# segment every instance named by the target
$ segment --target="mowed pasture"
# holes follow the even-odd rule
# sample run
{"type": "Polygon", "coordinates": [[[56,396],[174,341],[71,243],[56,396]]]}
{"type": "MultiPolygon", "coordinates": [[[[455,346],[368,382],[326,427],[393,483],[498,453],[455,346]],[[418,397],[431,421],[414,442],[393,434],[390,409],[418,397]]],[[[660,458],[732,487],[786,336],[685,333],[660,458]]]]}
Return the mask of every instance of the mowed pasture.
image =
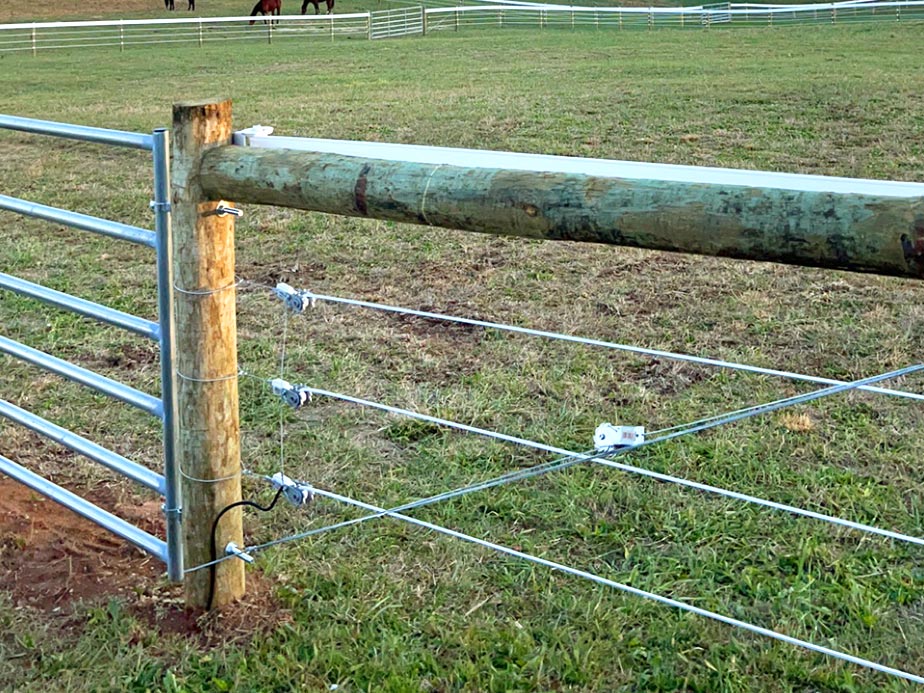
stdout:
{"type": "MultiPolygon", "coordinates": [[[[863,377],[920,361],[924,318],[921,282],[598,246],[527,241],[250,206],[238,226],[240,362],[252,376],[241,379],[245,466],[262,474],[278,471],[386,508],[545,460],[535,453],[319,398],[300,412],[282,411],[259,378],[278,376],[284,340],[286,378],[577,450],[589,449],[594,427],[603,420],[662,428],[812,389],[804,384],[325,305],[287,321],[266,287],[282,279],[300,288],[845,379],[863,377]]],[[[345,41],[77,51],[0,57],[0,112],[140,131],[168,124],[172,102],[230,95],[237,125],[272,124],[280,134],[402,142],[918,181],[924,181],[924,78],[919,63],[921,25],[692,32],[468,32],[389,42],[345,41]]],[[[125,565],[131,572],[77,600],[73,555],[111,561],[112,546],[80,542],[85,525],[66,525],[73,545],[47,563],[53,599],[37,599],[14,574],[41,535],[28,527],[0,539],[4,592],[0,597],[0,679],[9,690],[85,690],[596,691],[848,691],[911,690],[908,684],[384,519],[261,553],[247,604],[195,622],[179,610],[177,589],[156,581],[143,557],[125,565]]],[[[581,466],[415,511],[415,516],[905,670],[924,673],[924,568],[920,549],[606,470],[581,466]]],[[[638,452],[633,464],[916,535],[922,534],[921,404],[854,392],[638,452]]],[[[0,192],[149,226],[148,162],[138,153],[0,132],[0,192]]],[[[155,303],[152,253],[2,212],[0,219],[0,270],[153,318],[155,303]]],[[[157,468],[160,452],[157,427],[142,415],[0,356],[0,396],[157,468]]],[[[157,389],[156,351],[151,344],[0,292],[1,333],[149,390],[157,389]]],[[[123,509],[157,502],[17,427],[0,422],[0,453],[123,509]]],[[[347,509],[319,499],[310,509],[247,514],[248,544],[355,516],[347,509]]],[[[244,494],[267,502],[270,491],[249,479],[244,494]]],[[[49,504],[30,499],[32,529],[49,504]]],[[[924,377],[898,383],[920,393],[924,377]]]]}

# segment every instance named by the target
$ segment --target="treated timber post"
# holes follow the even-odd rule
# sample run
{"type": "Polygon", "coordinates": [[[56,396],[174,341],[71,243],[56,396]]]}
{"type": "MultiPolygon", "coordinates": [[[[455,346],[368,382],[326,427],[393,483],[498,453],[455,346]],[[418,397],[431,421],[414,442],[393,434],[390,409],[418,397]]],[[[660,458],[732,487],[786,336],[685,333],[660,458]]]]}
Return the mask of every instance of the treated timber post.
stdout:
{"type": "MultiPolygon", "coordinates": [[[[609,173],[550,172],[540,156],[535,170],[496,168],[470,164],[424,163],[305,151],[219,147],[203,155],[202,183],[208,193],[248,203],[264,204],[487,233],[552,240],[581,241],[912,277],[924,278],[924,184],[858,180],[623,162],[594,162],[609,173]]],[[[483,161],[491,152],[474,152],[458,156],[472,162],[483,161]]]]}
{"type": "MultiPolygon", "coordinates": [[[[176,325],[178,390],[177,463],[183,475],[183,517],[185,544],[185,564],[188,569],[211,561],[211,525],[222,508],[241,499],[235,288],[234,216],[215,214],[218,202],[204,193],[199,179],[202,155],[210,148],[231,143],[231,100],[175,104],[173,111],[174,140],[172,182],[176,295],[176,325]]],[[[213,605],[220,606],[241,598],[245,588],[243,563],[235,558],[217,565],[213,605]]],[[[230,541],[243,546],[241,510],[236,508],[222,517],[215,541],[219,558],[230,541]]],[[[210,570],[189,573],[185,579],[186,604],[190,607],[206,607],[210,586],[210,570]]]]}

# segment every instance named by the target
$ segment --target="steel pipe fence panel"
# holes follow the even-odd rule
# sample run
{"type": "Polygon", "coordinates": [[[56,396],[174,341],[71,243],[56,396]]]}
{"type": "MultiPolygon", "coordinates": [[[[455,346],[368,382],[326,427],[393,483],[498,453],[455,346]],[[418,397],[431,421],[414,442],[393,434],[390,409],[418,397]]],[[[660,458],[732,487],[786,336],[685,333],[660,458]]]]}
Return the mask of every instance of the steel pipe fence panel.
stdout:
{"type": "Polygon", "coordinates": [[[369,38],[374,39],[415,35],[421,35],[425,32],[424,24],[425,10],[421,7],[413,7],[379,11],[370,13],[369,38]]]}
{"type": "Polygon", "coordinates": [[[164,509],[167,544],[167,566],[168,578],[174,581],[183,580],[184,558],[181,519],[182,500],[180,474],[176,458],[176,442],[178,415],[177,402],[175,317],[172,218],[171,214],[170,145],[169,132],[159,127],[153,134],[152,158],[154,183],[153,188],[157,262],[158,308],[160,331],[160,350],[164,485],[163,494],[165,498],[164,509]]]}
{"type": "Polygon", "coordinates": [[[160,328],[158,323],[145,319],[39,285],[4,273],[0,273],[0,289],[6,289],[27,297],[121,328],[155,341],[159,340],[160,328]]]}
{"type": "Polygon", "coordinates": [[[141,149],[151,151],[153,144],[151,135],[131,132],[85,126],[0,114],[0,129],[4,129],[77,140],[110,145],[141,149]]]}
{"type": "Polygon", "coordinates": [[[0,352],[39,367],[97,391],[110,397],[135,407],[157,418],[162,418],[163,413],[162,401],[158,398],[86,369],[0,335],[0,352]]]}
{"type": "Polygon", "coordinates": [[[166,562],[167,558],[167,547],[166,542],[138,528],[119,517],[102,509],[77,495],[53,483],[0,454],[0,471],[37,492],[72,510],[80,515],[131,543],[140,549],[166,562]]]}
{"type": "Polygon", "coordinates": [[[137,463],[132,461],[62,427],[0,398],[0,416],[14,422],[122,475],[154,491],[163,494],[165,489],[165,482],[163,476],[137,463]]]}
{"type": "Polygon", "coordinates": [[[156,244],[155,234],[148,230],[125,224],[29,201],[0,194],[0,210],[5,210],[32,217],[55,222],[78,229],[96,233],[114,238],[152,247],[156,244]]]}
{"type": "MultiPolygon", "coordinates": [[[[166,563],[169,578],[179,581],[183,576],[182,539],[180,520],[179,472],[174,462],[174,426],[177,419],[174,380],[173,284],[169,168],[169,138],[166,130],[160,129],[149,135],[0,115],[0,128],[146,150],[151,152],[154,178],[154,198],[150,205],[155,217],[155,232],[128,225],[0,194],[0,209],[61,224],[154,248],[157,255],[158,301],[158,319],[156,323],[8,275],[0,273],[0,287],[159,341],[161,361],[161,399],[0,335],[0,352],[42,368],[138,408],[162,420],[164,476],[152,471],[74,433],[8,402],[0,400],[0,416],[28,428],[165,496],[166,542],[157,539],[9,461],[0,469],[160,558],[166,563]]],[[[90,23],[94,26],[102,26],[108,23],[90,23]]]]}

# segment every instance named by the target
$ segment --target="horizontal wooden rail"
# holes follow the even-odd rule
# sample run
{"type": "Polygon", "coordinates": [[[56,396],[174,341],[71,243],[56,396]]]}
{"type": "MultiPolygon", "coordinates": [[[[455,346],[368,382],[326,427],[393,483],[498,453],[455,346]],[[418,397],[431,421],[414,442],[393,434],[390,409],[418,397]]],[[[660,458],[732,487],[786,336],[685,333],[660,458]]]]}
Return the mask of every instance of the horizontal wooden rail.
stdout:
{"type": "Polygon", "coordinates": [[[596,176],[577,173],[541,172],[375,159],[326,153],[224,146],[205,152],[200,173],[203,190],[210,198],[271,205],[495,234],[554,240],[590,242],[917,278],[924,278],[924,196],[720,184],[710,183],[708,168],[700,181],[596,176]]]}

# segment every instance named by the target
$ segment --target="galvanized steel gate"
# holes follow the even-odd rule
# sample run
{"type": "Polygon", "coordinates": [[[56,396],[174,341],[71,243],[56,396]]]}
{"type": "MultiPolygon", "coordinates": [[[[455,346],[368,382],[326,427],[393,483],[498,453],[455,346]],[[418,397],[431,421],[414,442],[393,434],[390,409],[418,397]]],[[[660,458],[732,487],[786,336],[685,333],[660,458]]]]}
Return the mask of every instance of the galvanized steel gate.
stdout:
{"type": "Polygon", "coordinates": [[[145,150],[152,152],[154,183],[152,207],[156,229],[152,231],[0,194],[0,209],[54,222],[153,248],[156,252],[158,299],[158,322],[153,322],[0,272],[0,288],[121,328],[160,343],[162,396],[158,398],[0,335],[0,351],[86,386],[135,407],[162,420],[164,471],[162,475],[0,398],[0,415],[95,461],[164,496],[166,541],[150,534],[44,478],[0,454],[0,471],[103,527],[166,563],[168,576],[175,581],[183,578],[180,488],[174,453],[174,429],[176,418],[174,359],[175,354],[169,164],[169,133],[163,128],[148,134],[93,128],[10,116],[0,115],[0,128],[109,145],[145,150]]]}
{"type": "Polygon", "coordinates": [[[426,15],[423,7],[409,7],[370,12],[369,39],[391,38],[416,35],[422,35],[426,33],[426,15]]]}

